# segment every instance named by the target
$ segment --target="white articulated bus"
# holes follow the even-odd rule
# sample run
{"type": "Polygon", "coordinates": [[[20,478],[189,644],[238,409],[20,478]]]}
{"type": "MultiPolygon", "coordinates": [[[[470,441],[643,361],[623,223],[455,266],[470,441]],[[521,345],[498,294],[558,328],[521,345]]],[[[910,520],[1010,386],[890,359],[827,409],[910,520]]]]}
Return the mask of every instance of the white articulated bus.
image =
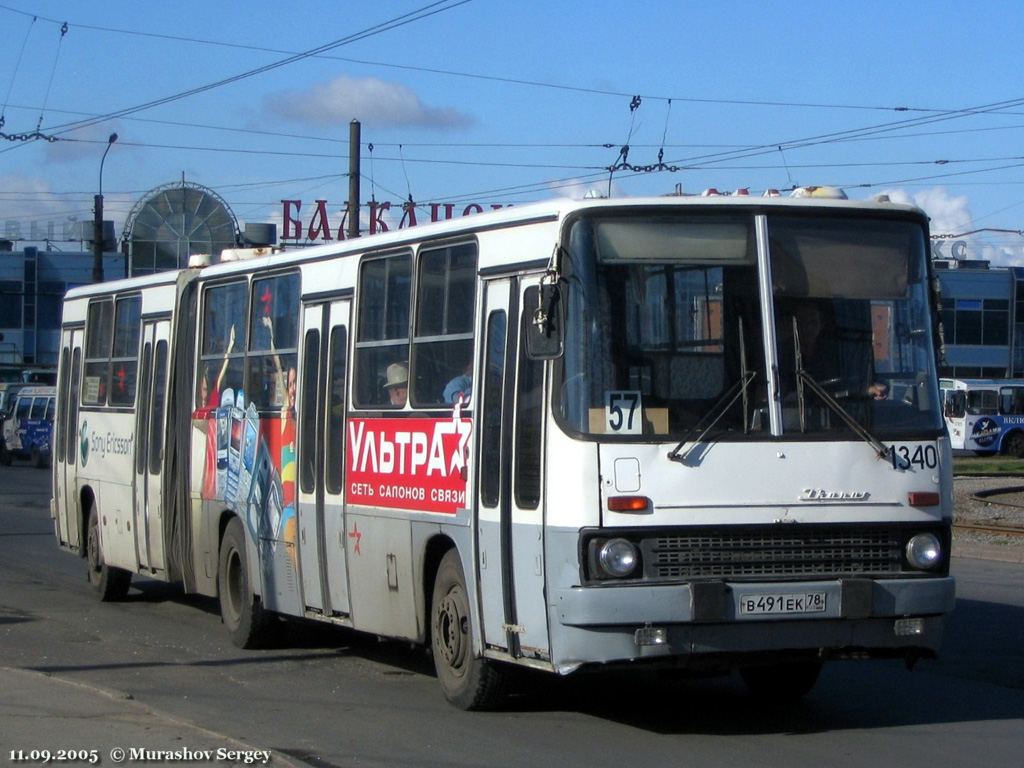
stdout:
{"type": "Polygon", "coordinates": [[[246,647],[264,643],[283,615],[305,617],[430,645],[446,698],[464,709],[494,706],[514,664],[566,674],[581,668],[630,664],[740,672],[753,691],[784,698],[809,691],[824,660],[856,657],[920,658],[934,655],[955,591],[950,575],[951,453],[940,409],[926,216],[915,208],[875,202],[710,197],[553,201],[267,257],[73,289],[64,303],[52,509],[61,546],[86,558],[90,578],[102,600],[123,597],[133,574],[182,583],[187,591],[216,597],[234,643],[246,647]]]}

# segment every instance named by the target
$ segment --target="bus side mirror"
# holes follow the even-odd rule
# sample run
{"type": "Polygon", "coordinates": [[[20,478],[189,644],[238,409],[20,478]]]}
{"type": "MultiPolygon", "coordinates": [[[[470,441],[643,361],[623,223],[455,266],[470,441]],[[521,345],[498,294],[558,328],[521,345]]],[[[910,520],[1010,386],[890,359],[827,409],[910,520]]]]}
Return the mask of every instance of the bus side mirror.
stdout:
{"type": "Polygon", "coordinates": [[[539,286],[531,286],[526,289],[524,297],[524,321],[528,358],[545,360],[561,357],[563,349],[562,328],[562,307],[559,284],[555,283],[544,283],[539,286]]]}

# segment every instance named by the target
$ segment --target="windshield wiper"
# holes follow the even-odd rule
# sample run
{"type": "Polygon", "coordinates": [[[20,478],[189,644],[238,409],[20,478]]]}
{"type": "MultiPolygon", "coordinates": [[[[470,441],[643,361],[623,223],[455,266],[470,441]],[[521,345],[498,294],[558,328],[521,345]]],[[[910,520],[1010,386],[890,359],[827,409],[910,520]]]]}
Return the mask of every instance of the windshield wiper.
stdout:
{"type": "Polygon", "coordinates": [[[793,321],[793,331],[796,383],[799,416],[801,432],[806,432],[805,399],[803,387],[807,387],[828,407],[856,434],[863,440],[875,449],[878,457],[884,459],[888,454],[889,448],[862,425],[818,382],[803,368],[797,323],[794,316],[793,321]]]}
{"type": "MultiPolygon", "coordinates": [[[[745,401],[747,388],[756,376],[756,371],[750,371],[745,374],[728,390],[720,398],[697,424],[688,431],[678,445],[668,453],[668,459],[683,463],[692,449],[704,439],[707,434],[711,431],[728,411],[733,404],[742,396],[745,401]],[[684,452],[680,453],[683,446],[690,442],[690,435],[700,429],[705,422],[709,422],[692,442],[691,447],[684,452]]],[[[746,431],[746,418],[743,425],[746,431]]]]}
{"type": "Polygon", "coordinates": [[[744,332],[743,317],[738,317],[738,328],[740,355],[741,377],[712,407],[698,423],[685,434],[683,439],[668,455],[669,460],[678,461],[684,463],[689,453],[714,427],[727,412],[740,395],[743,400],[743,428],[744,434],[749,433],[748,414],[748,387],[756,376],[756,371],[749,371],[747,361],[744,332]],[[704,422],[709,418],[713,419],[696,439],[693,446],[681,455],[680,450],[689,440],[689,436],[698,430],[704,422]]]}

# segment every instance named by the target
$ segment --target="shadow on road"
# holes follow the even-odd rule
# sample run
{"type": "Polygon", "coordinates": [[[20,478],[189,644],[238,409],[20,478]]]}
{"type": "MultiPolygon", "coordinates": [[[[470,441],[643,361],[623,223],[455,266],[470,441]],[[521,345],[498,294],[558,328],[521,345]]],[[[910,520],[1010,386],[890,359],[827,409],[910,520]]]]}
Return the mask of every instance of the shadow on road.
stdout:
{"type": "MultiPolygon", "coordinates": [[[[803,734],[856,729],[1024,718],[1024,656],[1019,649],[1019,638],[1024,637],[1024,608],[961,599],[948,625],[946,646],[940,661],[922,662],[911,673],[898,661],[828,663],[816,688],[802,702],[772,706],[750,696],[736,675],[716,678],[685,678],[678,672],[651,669],[575,674],[564,678],[516,669],[504,713],[576,712],[660,734],[803,734]]],[[[129,661],[109,664],[33,665],[32,669],[52,673],[131,669],[139,667],[229,668],[247,665],[286,674],[289,665],[344,664],[353,658],[382,665],[380,685],[388,685],[388,676],[434,676],[431,659],[424,649],[320,623],[290,620],[281,646],[265,651],[232,650],[225,639],[225,657],[186,661],[129,661]]],[[[139,604],[172,601],[216,615],[216,600],[183,595],[175,586],[141,580],[128,599],[139,604]]]]}
{"type": "Polygon", "coordinates": [[[899,661],[848,661],[827,663],[816,688],[799,703],[772,706],[750,696],[737,676],[687,680],[675,671],[644,671],[585,674],[559,679],[537,674],[526,676],[511,698],[511,708],[520,711],[576,711],[659,733],[745,734],[812,733],[842,730],[1024,718],[1024,609],[997,603],[961,599],[947,624],[945,644],[938,660],[921,662],[911,672],[899,661]]]}

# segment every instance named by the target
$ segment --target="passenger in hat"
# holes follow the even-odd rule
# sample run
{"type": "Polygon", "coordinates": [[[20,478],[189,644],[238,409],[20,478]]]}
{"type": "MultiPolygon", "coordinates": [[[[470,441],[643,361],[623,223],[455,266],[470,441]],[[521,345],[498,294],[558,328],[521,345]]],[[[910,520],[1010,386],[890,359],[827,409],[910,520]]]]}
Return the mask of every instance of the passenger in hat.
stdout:
{"type": "Polygon", "coordinates": [[[391,405],[400,407],[405,405],[407,400],[408,378],[408,372],[407,365],[402,362],[397,362],[388,366],[386,370],[386,382],[384,387],[388,394],[391,405]]]}

